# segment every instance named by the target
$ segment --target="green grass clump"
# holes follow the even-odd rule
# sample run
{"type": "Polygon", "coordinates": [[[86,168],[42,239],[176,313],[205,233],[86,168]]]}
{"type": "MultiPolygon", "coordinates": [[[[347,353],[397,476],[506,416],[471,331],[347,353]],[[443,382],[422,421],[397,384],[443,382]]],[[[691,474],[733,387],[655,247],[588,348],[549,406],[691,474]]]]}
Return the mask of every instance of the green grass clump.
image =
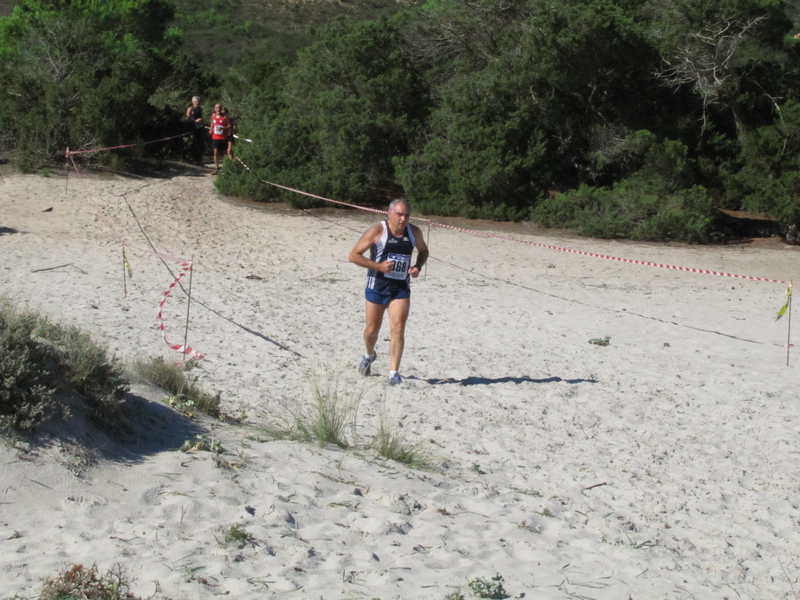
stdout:
{"type": "Polygon", "coordinates": [[[52,323],[45,317],[32,312],[21,311],[8,300],[0,299],[0,428],[18,431],[29,431],[48,418],[64,416],[66,408],[56,400],[55,393],[73,391],[79,393],[86,399],[92,420],[100,427],[114,434],[127,428],[121,408],[123,398],[128,389],[128,382],[117,359],[108,357],[106,349],[92,340],[90,336],[74,326],[64,326],[52,323]]]}
{"type": "Polygon", "coordinates": [[[413,468],[424,468],[427,464],[427,460],[421,448],[408,442],[404,431],[398,426],[389,425],[388,412],[384,403],[381,413],[378,431],[373,441],[373,447],[381,456],[407,465],[413,468]]]}
{"type": "Polygon", "coordinates": [[[504,599],[509,597],[503,585],[503,577],[497,573],[491,580],[487,580],[483,577],[479,577],[468,582],[469,587],[475,595],[480,598],[495,599],[504,599]]]}
{"type": "Polygon", "coordinates": [[[236,524],[231,526],[223,531],[225,544],[233,543],[241,545],[254,542],[254,538],[244,527],[238,524],[236,524]]]}
{"type": "Polygon", "coordinates": [[[385,458],[399,462],[415,468],[425,467],[427,462],[420,448],[407,442],[404,433],[394,429],[386,429],[381,425],[375,439],[374,446],[378,453],[385,458]]]}
{"type": "Polygon", "coordinates": [[[283,439],[292,439],[306,442],[315,441],[322,447],[329,443],[344,449],[351,447],[355,440],[354,432],[358,407],[368,388],[363,382],[355,382],[344,374],[352,370],[343,367],[333,370],[325,368],[309,375],[310,392],[310,402],[301,401],[293,408],[288,409],[288,416],[282,419],[282,423],[267,428],[270,435],[283,439]],[[346,433],[350,430],[350,440],[346,433]]]}
{"type": "Polygon", "coordinates": [[[186,414],[191,414],[196,411],[215,417],[220,417],[220,395],[213,396],[201,390],[196,383],[196,378],[187,377],[185,369],[175,365],[167,364],[162,357],[154,357],[147,360],[136,361],[133,366],[135,372],[143,380],[162,389],[170,394],[165,400],[169,405],[186,414]]]}

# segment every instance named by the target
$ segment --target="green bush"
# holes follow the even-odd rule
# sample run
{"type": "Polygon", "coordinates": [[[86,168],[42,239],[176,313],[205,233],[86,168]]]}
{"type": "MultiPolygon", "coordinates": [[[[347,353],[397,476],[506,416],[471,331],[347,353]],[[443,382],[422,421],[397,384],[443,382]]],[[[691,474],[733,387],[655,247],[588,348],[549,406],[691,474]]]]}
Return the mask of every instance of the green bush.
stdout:
{"type": "Polygon", "coordinates": [[[55,346],[58,352],[58,362],[60,367],[59,388],[76,391],[83,395],[89,403],[92,419],[99,425],[108,425],[115,429],[120,426],[122,420],[121,409],[122,400],[128,389],[128,382],[121,365],[117,359],[108,357],[106,349],[93,341],[90,336],[74,326],[63,326],[54,324],[40,317],[36,334],[55,346]]]}
{"type": "Polygon", "coordinates": [[[700,186],[668,195],[649,194],[634,182],[626,181],[612,188],[593,188],[585,185],[574,191],[554,196],[543,201],[532,210],[531,217],[533,221],[545,227],[556,227],[573,229],[582,235],[601,238],[626,238],[645,241],[660,241],[675,240],[687,243],[702,243],[708,241],[711,234],[712,210],[712,201],[705,189],[700,186]]]}
{"type": "Polygon", "coordinates": [[[703,186],[685,187],[691,179],[691,170],[686,147],[679,142],[668,140],[657,144],[652,136],[648,135],[640,139],[649,139],[648,147],[644,152],[642,167],[629,177],[609,188],[582,186],[578,189],[543,200],[531,212],[531,219],[542,226],[570,228],[583,235],[604,238],[626,238],[648,241],[678,240],[688,243],[701,243],[709,240],[714,209],[712,199],[703,186]]]}
{"type": "MultiPolygon", "coordinates": [[[[77,150],[130,144],[180,132],[183,103],[189,101],[186,87],[198,81],[196,65],[189,59],[176,60],[181,41],[180,32],[167,27],[174,14],[174,7],[168,0],[129,0],[125,2],[18,0],[12,16],[0,17],[0,85],[8,92],[0,102],[0,124],[5,126],[0,141],[15,148],[14,160],[21,170],[31,171],[44,163],[63,157],[65,149],[77,150]],[[163,110],[163,105],[153,106],[151,99],[177,98],[178,94],[169,94],[168,88],[179,89],[181,106],[178,110],[163,110]]],[[[115,152],[139,158],[146,151],[142,145],[135,148],[81,157],[85,160],[113,161],[115,152]]],[[[156,155],[165,145],[146,147],[156,155]]],[[[179,151],[181,144],[176,141],[171,145],[179,151]]]]}
{"type": "Polygon", "coordinates": [[[800,103],[788,102],[781,111],[782,119],[779,123],[759,128],[749,135],[742,148],[740,156],[740,169],[726,179],[726,193],[730,199],[741,199],[741,208],[776,218],[784,227],[800,221],[800,203],[798,199],[800,176],[800,103]]]}
{"type": "Polygon", "coordinates": [[[539,108],[530,97],[529,82],[514,69],[518,66],[515,61],[504,60],[462,79],[441,92],[441,104],[433,110],[428,125],[427,141],[414,152],[394,159],[397,180],[409,198],[420,211],[430,214],[501,220],[517,220],[524,215],[535,192],[541,190],[550,176],[551,166],[547,164],[545,135],[539,108]]]}
{"type": "Polygon", "coordinates": [[[55,369],[55,356],[51,348],[36,341],[33,336],[39,319],[34,315],[17,315],[10,306],[3,304],[0,311],[0,427],[20,431],[30,430],[56,409],[53,395],[56,376],[55,369]]]}
{"type": "MultiPolygon", "coordinates": [[[[318,195],[368,204],[383,204],[386,196],[399,193],[394,174],[393,157],[406,154],[426,111],[426,91],[418,68],[408,58],[397,20],[385,20],[350,24],[341,22],[321,28],[317,33],[320,41],[300,52],[296,66],[268,73],[269,80],[280,82],[280,93],[274,97],[266,96],[260,104],[246,98],[242,105],[242,116],[260,135],[254,135],[252,147],[243,151],[242,158],[252,170],[251,177],[277,182],[318,195]]],[[[255,195],[285,201],[299,208],[319,205],[321,201],[275,189],[268,189],[255,195]]],[[[223,193],[253,192],[239,173],[223,173],[216,184],[223,193]]],[[[252,96],[264,97],[264,93],[254,92],[252,96]]]]}
{"type": "Polygon", "coordinates": [[[128,388],[121,366],[115,358],[109,358],[105,349],[76,327],[56,325],[41,315],[20,311],[8,301],[0,299],[0,427],[19,431],[30,430],[47,418],[63,416],[65,408],[54,399],[55,392],[76,391],[86,399],[92,420],[99,426],[111,433],[118,433],[126,428],[125,418],[121,411],[122,400],[128,388]]]}

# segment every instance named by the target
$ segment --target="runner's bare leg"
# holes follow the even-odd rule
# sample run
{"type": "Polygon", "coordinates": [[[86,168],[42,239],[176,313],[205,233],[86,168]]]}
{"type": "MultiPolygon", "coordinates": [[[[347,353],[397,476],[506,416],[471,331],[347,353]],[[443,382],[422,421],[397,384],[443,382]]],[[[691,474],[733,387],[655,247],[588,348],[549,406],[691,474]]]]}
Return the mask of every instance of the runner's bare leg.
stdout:
{"type": "Polygon", "coordinates": [[[390,371],[399,371],[399,365],[402,358],[404,347],[404,335],[406,322],[410,311],[410,298],[390,300],[388,307],[391,334],[391,338],[389,351],[390,359],[390,371]]]}

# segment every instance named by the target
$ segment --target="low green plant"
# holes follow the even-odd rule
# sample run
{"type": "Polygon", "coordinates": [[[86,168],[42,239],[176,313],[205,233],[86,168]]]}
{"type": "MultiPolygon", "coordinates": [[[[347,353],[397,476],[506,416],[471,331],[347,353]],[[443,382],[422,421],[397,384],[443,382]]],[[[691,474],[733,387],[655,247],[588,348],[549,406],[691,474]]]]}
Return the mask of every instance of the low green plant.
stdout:
{"type": "Polygon", "coordinates": [[[610,343],[610,336],[606,336],[602,338],[591,338],[589,341],[590,344],[601,346],[608,346],[610,343]]]}
{"type": "Polygon", "coordinates": [[[216,418],[220,416],[220,394],[214,396],[203,391],[197,384],[197,378],[187,377],[186,372],[194,368],[194,363],[190,362],[183,366],[167,364],[162,357],[153,357],[149,359],[136,361],[133,365],[134,372],[143,380],[162,389],[170,394],[163,400],[169,405],[190,417],[197,411],[216,418]]]}
{"type": "Polygon", "coordinates": [[[231,526],[223,531],[225,543],[245,544],[254,542],[254,538],[242,525],[236,524],[231,526]]]}
{"type": "Polygon", "coordinates": [[[181,447],[181,451],[186,452],[193,450],[211,452],[215,454],[221,454],[225,452],[224,448],[219,440],[215,440],[204,434],[198,434],[194,440],[187,440],[181,447]]]}
{"type": "Polygon", "coordinates": [[[67,409],[53,396],[57,392],[76,391],[86,399],[92,420],[100,427],[111,433],[118,433],[128,427],[122,411],[122,400],[129,387],[122,369],[116,358],[109,358],[106,350],[75,326],[64,326],[51,323],[47,318],[33,312],[20,310],[8,300],[0,298],[0,428],[27,432],[49,417],[61,417],[67,409]]]}
{"type": "Polygon", "coordinates": [[[461,592],[460,590],[456,590],[445,595],[444,600],[465,600],[465,596],[461,592]]]}
{"type": "Polygon", "coordinates": [[[500,574],[496,574],[491,580],[487,580],[483,577],[479,577],[468,582],[469,587],[476,596],[480,598],[495,599],[504,599],[509,597],[503,585],[503,578],[500,574]]]}

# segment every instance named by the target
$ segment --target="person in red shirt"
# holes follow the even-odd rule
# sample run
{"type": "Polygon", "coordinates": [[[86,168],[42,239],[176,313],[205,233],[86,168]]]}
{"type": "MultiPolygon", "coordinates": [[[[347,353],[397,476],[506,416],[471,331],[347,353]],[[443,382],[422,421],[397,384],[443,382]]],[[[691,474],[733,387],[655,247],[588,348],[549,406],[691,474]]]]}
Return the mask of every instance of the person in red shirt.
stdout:
{"type": "Polygon", "coordinates": [[[227,150],[227,156],[232,159],[234,158],[234,154],[233,149],[235,142],[235,138],[236,124],[235,120],[229,113],[227,108],[223,107],[221,110],[221,114],[227,117],[229,125],[228,141],[227,150]]]}
{"type": "Polygon", "coordinates": [[[210,127],[211,141],[213,149],[215,168],[214,174],[219,172],[220,155],[223,157],[228,147],[228,138],[231,128],[229,120],[221,111],[222,107],[220,103],[214,104],[214,112],[211,117],[210,127]]]}

